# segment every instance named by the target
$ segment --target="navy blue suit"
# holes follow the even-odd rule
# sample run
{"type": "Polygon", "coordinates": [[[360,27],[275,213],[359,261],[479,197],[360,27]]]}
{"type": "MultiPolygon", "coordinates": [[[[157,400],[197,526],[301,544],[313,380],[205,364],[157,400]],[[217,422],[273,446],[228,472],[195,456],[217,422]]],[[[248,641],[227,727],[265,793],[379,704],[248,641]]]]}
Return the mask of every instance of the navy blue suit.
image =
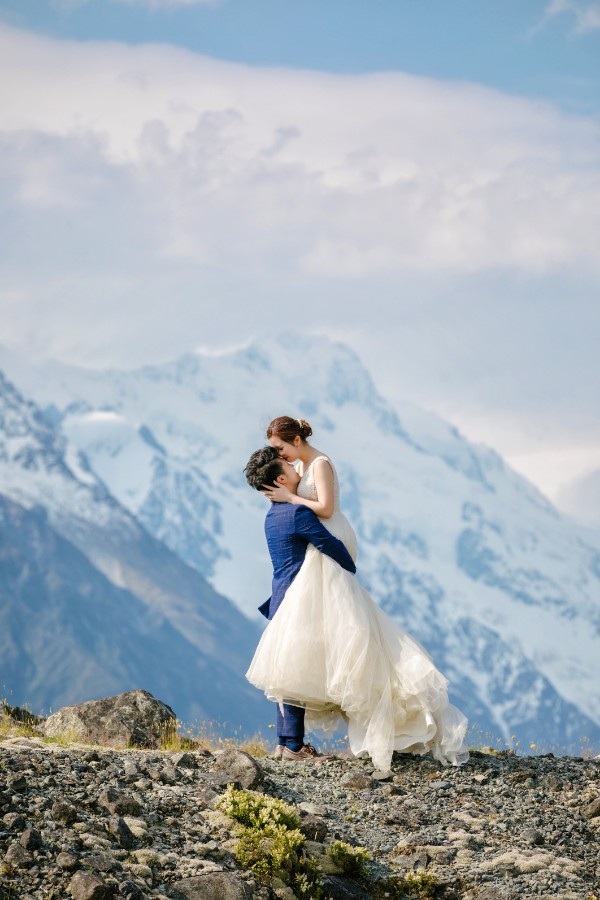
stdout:
{"type": "Polygon", "coordinates": [[[345,569],[353,574],[357,571],[354,563],[344,544],[332,535],[320,521],[314,512],[305,506],[286,503],[272,503],[265,520],[265,533],[273,567],[272,595],[258,610],[269,619],[273,618],[286,592],[302,565],[308,543],[312,544],[323,553],[336,561],[345,569]]]}
{"type": "MultiPolygon", "coordinates": [[[[354,563],[344,544],[326,529],[312,510],[302,504],[273,503],[268,511],[265,522],[265,532],[273,567],[272,596],[258,608],[267,618],[272,619],[283,599],[287,590],[300,569],[309,543],[336,561],[345,569],[353,574],[357,571],[354,563]]],[[[280,743],[284,744],[290,738],[301,746],[304,736],[304,709],[284,703],[282,712],[278,706],[277,723],[277,732],[280,743]]]]}

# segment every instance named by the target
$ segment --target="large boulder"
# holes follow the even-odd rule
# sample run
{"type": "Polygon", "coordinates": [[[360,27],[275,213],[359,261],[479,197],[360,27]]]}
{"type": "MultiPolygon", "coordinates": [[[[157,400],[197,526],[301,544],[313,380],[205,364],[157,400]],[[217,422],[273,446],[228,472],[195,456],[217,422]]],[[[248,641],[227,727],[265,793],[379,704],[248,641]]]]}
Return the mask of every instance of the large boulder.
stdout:
{"type": "Polygon", "coordinates": [[[144,690],[133,690],[115,696],[64,707],[47,719],[41,726],[46,737],[67,736],[74,740],[120,748],[134,746],[149,748],[158,748],[161,737],[176,729],[176,715],[170,707],[144,690]]]}

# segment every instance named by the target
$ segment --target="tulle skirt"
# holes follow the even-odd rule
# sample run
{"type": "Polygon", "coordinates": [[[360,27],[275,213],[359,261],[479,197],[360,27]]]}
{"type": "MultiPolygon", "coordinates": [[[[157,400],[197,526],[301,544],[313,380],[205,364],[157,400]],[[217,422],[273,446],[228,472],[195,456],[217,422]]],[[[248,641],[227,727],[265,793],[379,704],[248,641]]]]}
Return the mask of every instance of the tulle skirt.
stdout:
{"type": "Polygon", "coordinates": [[[448,702],[447,681],[435,667],[429,654],[378,607],[358,581],[331,559],[309,546],[302,566],[275,615],[264,631],[246,677],[272,701],[306,707],[306,731],[321,730],[332,732],[344,718],[351,751],[357,756],[369,755],[377,769],[389,771],[393,750],[421,754],[429,752],[441,762],[459,766],[469,758],[464,743],[467,726],[466,716],[448,702]]]}

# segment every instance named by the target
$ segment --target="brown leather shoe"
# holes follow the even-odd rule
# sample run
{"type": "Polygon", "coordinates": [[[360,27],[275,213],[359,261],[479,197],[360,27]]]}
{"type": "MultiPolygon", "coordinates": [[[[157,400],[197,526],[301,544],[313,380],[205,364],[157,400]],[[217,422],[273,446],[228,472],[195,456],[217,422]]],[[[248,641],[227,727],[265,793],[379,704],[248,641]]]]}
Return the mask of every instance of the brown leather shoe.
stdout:
{"type": "Polygon", "coordinates": [[[291,750],[287,747],[284,747],[281,758],[284,761],[311,761],[320,762],[333,759],[334,757],[332,756],[321,754],[310,744],[306,744],[297,752],[291,750]]]}

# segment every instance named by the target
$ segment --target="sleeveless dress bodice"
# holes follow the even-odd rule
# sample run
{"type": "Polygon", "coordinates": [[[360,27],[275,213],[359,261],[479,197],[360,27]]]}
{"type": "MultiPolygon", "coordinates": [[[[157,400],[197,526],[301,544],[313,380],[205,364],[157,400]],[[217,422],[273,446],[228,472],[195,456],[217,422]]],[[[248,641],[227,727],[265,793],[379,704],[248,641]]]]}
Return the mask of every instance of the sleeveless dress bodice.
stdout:
{"type": "Polygon", "coordinates": [[[323,459],[330,465],[333,473],[334,487],[334,512],[330,518],[321,518],[319,519],[332,534],[343,542],[354,561],[356,561],[357,549],[357,542],[356,535],[349,521],[340,509],[340,495],[339,480],[334,465],[327,456],[322,455],[315,458],[306,469],[301,478],[297,488],[297,494],[305,499],[314,500],[318,499],[314,478],[314,465],[318,460],[323,459]]]}

